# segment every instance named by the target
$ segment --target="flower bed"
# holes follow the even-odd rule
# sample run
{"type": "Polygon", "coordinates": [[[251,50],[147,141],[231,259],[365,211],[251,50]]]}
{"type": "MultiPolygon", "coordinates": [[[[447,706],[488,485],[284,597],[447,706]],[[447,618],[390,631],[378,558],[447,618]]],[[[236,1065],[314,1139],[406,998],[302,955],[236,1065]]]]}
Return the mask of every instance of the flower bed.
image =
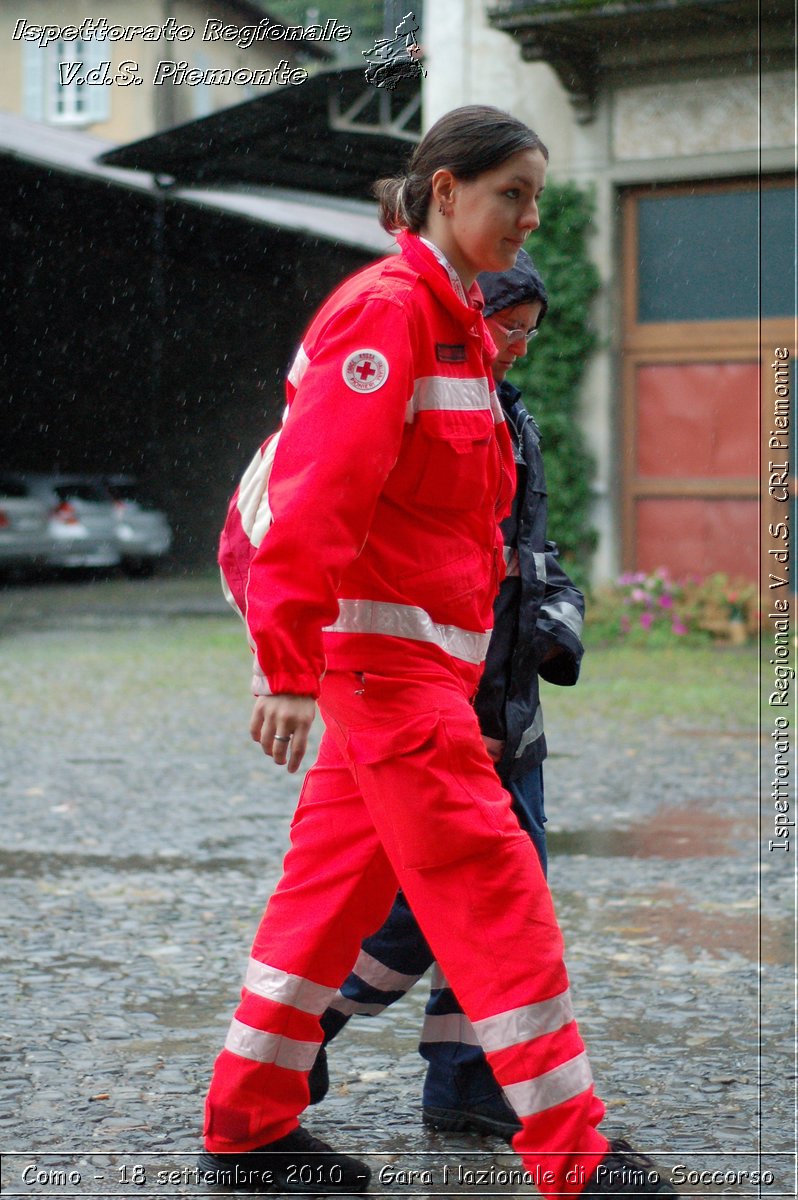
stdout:
{"type": "Polygon", "coordinates": [[[601,641],[620,639],[649,644],[668,644],[676,641],[717,639],[740,645],[758,630],[760,614],[756,586],[746,581],[735,581],[722,574],[714,574],[703,579],[693,577],[680,580],[673,579],[665,568],[648,573],[623,574],[615,583],[597,588],[589,597],[587,609],[587,634],[592,640],[601,641]]]}

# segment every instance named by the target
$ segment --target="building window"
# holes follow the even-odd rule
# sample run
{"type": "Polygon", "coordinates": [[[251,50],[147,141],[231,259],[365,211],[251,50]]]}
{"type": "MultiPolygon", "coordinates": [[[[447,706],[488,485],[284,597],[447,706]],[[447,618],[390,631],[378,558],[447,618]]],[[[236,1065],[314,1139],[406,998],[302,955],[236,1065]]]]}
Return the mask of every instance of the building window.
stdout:
{"type": "Polygon", "coordinates": [[[51,91],[48,116],[53,123],[82,124],[86,122],[89,103],[88,85],[78,82],[86,70],[86,52],[84,43],[59,41],[54,43],[55,57],[49,80],[51,91]]]}
{"type": "Polygon", "coordinates": [[[74,41],[61,40],[43,49],[34,43],[24,44],[23,81],[23,114],[31,119],[54,124],[82,127],[108,119],[110,115],[110,87],[102,81],[103,63],[110,62],[109,44],[95,40],[83,41],[78,39],[74,41]],[[93,82],[85,82],[88,72],[94,72],[93,82]]]}
{"type": "MultiPolygon", "coordinates": [[[[191,118],[196,119],[203,118],[211,114],[214,110],[213,96],[212,89],[207,83],[189,88],[191,111],[191,118]]],[[[208,57],[200,52],[196,56],[194,66],[205,73],[212,65],[208,57]]],[[[239,96],[236,100],[245,99],[245,96],[239,96]]]]}
{"type": "Polygon", "coordinates": [[[638,207],[638,322],[643,323],[712,320],[733,320],[790,316],[793,312],[795,285],[795,264],[783,250],[792,245],[796,195],[789,182],[762,181],[759,185],[751,184],[720,190],[697,189],[679,194],[657,195],[641,198],[638,207]]]}

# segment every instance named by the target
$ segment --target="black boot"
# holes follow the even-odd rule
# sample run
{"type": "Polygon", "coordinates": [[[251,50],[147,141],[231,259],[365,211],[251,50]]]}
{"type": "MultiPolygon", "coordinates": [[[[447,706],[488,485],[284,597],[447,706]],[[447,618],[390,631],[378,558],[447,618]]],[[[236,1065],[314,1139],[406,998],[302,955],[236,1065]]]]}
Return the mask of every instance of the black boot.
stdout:
{"type": "Polygon", "coordinates": [[[425,1125],[438,1131],[457,1132],[474,1132],[498,1136],[509,1143],[522,1126],[518,1120],[514,1111],[500,1094],[481,1103],[471,1103],[453,1108],[424,1105],[422,1109],[422,1118],[425,1125]]]}
{"type": "Polygon", "coordinates": [[[322,1016],[320,1022],[324,1037],[316,1058],[308,1076],[308,1082],[310,1094],[309,1102],[312,1106],[323,1100],[329,1089],[329,1076],[326,1047],[348,1023],[349,1016],[340,1013],[333,1009],[328,1008],[322,1016]]]}
{"type": "Polygon", "coordinates": [[[663,1176],[663,1170],[649,1157],[636,1151],[623,1138],[611,1141],[608,1153],[593,1173],[582,1194],[583,1200],[614,1194],[636,1195],[655,1194],[676,1194],[676,1189],[663,1176]]]}
{"type": "Polygon", "coordinates": [[[216,1154],[204,1151],[198,1158],[200,1181],[209,1186],[232,1191],[275,1191],[300,1194],[359,1193],[366,1189],[371,1177],[370,1169],[362,1162],[352,1157],[334,1152],[330,1146],[299,1126],[285,1137],[249,1152],[225,1153],[216,1154]]]}
{"type": "Polygon", "coordinates": [[[314,1105],[324,1099],[329,1089],[329,1075],[326,1049],[322,1045],[318,1051],[315,1061],[308,1075],[309,1097],[309,1104],[314,1105]]]}
{"type": "Polygon", "coordinates": [[[422,1118],[425,1125],[439,1131],[472,1132],[497,1136],[509,1142],[521,1128],[521,1124],[498,1084],[482,1052],[473,1046],[439,1043],[425,1046],[421,1051],[429,1064],[424,1083],[422,1106],[422,1118]]]}

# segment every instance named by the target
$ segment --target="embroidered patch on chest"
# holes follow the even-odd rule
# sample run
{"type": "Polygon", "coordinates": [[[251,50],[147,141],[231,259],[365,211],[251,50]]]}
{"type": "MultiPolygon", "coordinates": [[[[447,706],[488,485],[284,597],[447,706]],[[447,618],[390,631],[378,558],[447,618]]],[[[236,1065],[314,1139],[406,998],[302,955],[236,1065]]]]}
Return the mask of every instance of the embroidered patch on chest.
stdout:
{"type": "Polygon", "coordinates": [[[378,351],[371,349],[363,349],[351,353],[343,363],[342,374],[344,381],[350,389],[359,392],[373,392],[382,386],[388,378],[389,370],[389,364],[385,357],[378,351]]]}
{"type": "Polygon", "coordinates": [[[450,344],[436,343],[435,350],[437,361],[450,363],[466,361],[466,352],[464,344],[450,344]]]}

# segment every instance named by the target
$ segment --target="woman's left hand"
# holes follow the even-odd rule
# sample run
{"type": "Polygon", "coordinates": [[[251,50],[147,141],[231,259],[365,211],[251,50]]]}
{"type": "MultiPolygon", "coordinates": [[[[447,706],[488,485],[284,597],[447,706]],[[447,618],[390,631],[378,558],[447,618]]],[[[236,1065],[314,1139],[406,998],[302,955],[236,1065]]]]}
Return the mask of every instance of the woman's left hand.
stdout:
{"type": "Polygon", "coordinates": [[[255,702],[250,723],[250,734],[253,740],[260,743],[266,755],[271,756],[277,765],[287,765],[288,773],[296,773],[306,750],[309,730],[315,716],[316,702],[311,695],[278,694],[258,697],[255,702]]]}

